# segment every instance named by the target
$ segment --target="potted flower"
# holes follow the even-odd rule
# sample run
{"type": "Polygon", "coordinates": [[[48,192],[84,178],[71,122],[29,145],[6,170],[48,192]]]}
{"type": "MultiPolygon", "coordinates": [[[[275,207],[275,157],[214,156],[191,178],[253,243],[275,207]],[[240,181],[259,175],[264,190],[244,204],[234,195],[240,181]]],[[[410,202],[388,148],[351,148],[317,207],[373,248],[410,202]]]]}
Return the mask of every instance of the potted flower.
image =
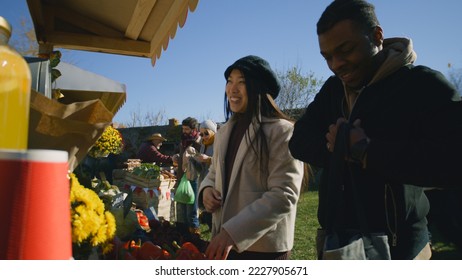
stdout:
{"type": "Polygon", "coordinates": [[[91,148],[88,154],[92,157],[97,158],[106,157],[110,154],[120,154],[123,149],[123,139],[120,132],[111,125],[106,128],[101,136],[91,148]]]}
{"type": "Polygon", "coordinates": [[[71,214],[72,234],[72,246],[74,259],[89,259],[91,254],[97,252],[104,254],[112,250],[112,241],[115,235],[116,229],[116,222],[114,216],[110,212],[105,210],[105,205],[94,191],[81,185],[74,174],[70,174],[71,191],[70,194],[71,214]]]}

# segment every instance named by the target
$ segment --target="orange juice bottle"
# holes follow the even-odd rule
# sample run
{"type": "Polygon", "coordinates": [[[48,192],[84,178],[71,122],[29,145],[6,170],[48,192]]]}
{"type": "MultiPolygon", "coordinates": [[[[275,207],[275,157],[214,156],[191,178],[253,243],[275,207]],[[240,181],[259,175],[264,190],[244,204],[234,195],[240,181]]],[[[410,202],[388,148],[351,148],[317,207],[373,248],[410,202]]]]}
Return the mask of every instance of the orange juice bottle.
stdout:
{"type": "Polygon", "coordinates": [[[4,18],[0,16],[0,149],[8,149],[27,150],[30,99],[31,79],[30,69],[25,59],[12,48],[8,44],[12,29],[10,25],[4,18]]]}

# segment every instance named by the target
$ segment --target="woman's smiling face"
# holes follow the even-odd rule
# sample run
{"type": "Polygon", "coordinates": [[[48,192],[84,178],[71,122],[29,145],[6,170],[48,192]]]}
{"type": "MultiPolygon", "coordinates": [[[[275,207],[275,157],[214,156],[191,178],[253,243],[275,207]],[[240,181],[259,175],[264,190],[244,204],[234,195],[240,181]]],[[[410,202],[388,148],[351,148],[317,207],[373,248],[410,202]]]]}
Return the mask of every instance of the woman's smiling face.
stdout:
{"type": "Polygon", "coordinates": [[[242,113],[246,112],[248,104],[248,96],[247,92],[246,83],[243,73],[237,69],[233,69],[230,74],[228,78],[227,77],[226,89],[225,89],[229,104],[230,104],[230,108],[233,113],[242,113]]]}

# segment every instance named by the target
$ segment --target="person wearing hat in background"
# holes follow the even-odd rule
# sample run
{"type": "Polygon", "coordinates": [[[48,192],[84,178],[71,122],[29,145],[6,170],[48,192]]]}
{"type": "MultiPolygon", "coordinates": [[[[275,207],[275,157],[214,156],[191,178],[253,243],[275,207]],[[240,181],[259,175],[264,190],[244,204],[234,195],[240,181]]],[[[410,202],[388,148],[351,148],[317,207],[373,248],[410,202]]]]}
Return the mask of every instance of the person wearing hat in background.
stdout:
{"type": "Polygon", "coordinates": [[[200,186],[200,200],[207,211],[211,212],[213,221],[211,239],[205,253],[208,259],[288,259],[293,246],[296,211],[303,177],[303,163],[293,158],[288,150],[288,143],[293,131],[293,123],[277,106],[274,101],[280,90],[279,82],[267,61],[257,56],[252,55],[241,58],[227,68],[224,74],[226,80],[225,97],[225,115],[227,122],[216,132],[214,144],[214,153],[209,171],[200,186]]]}
{"type": "MultiPolygon", "coordinates": [[[[200,132],[199,134],[201,138],[200,154],[196,155],[195,158],[198,161],[204,164],[204,168],[202,169],[208,170],[208,166],[210,165],[213,154],[213,146],[215,135],[217,131],[217,125],[214,121],[210,120],[205,120],[200,125],[200,132]]],[[[207,170],[205,173],[200,173],[204,178],[207,172],[207,170]]]]}
{"type": "Polygon", "coordinates": [[[166,165],[173,165],[173,157],[171,156],[162,154],[159,150],[163,142],[167,140],[159,133],[154,133],[145,140],[141,145],[138,151],[137,156],[144,163],[155,163],[159,165],[165,164],[166,165]]]}
{"type": "MultiPolygon", "coordinates": [[[[201,146],[198,154],[195,155],[194,160],[200,163],[200,173],[198,179],[198,187],[207,174],[210,166],[213,154],[213,145],[215,137],[217,130],[217,125],[214,121],[210,120],[204,120],[200,125],[201,146]]],[[[207,224],[210,231],[212,228],[212,217],[210,212],[204,211],[200,211],[200,222],[207,224]]]]}

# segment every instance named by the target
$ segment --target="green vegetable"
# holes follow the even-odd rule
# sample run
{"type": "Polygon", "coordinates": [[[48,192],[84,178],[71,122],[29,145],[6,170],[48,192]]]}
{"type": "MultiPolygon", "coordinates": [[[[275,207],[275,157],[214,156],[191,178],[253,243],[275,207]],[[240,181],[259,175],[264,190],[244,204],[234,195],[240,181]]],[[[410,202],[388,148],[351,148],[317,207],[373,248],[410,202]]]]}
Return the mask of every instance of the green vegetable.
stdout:
{"type": "Polygon", "coordinates": [[[150,163],[142,163],[139,167],[135,167],[132,172],[134,175],[148,179],[158,179],[160,174],[160,167],[157,165],[150,163]]]}

